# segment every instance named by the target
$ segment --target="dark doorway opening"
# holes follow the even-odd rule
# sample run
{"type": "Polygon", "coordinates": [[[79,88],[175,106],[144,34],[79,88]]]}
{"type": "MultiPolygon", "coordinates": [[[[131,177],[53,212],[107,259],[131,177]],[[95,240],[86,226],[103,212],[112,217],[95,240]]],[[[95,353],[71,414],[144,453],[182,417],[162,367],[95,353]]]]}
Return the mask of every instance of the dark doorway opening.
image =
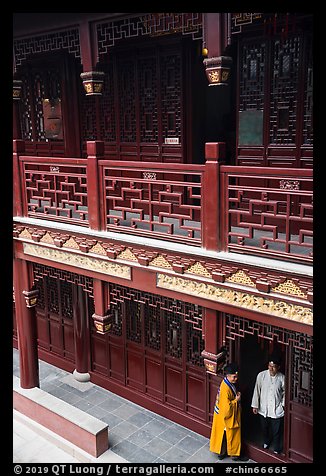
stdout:
{"type": "Polygon", "coordinates": [[[284,347],[275,341],[264,339],[254,335],[246,334],[245,338],[240,339],[240,351],[239,362],[241,362],[241,391],[242,395],[241,399],[242,405],[242,440],[262,448],[263,443],[261,430],[259,416],[252,413],[251,402],[257,374],[261,371],[267,369],[269,355],[272,353],[277,353],[281,360],[281,366],[280,371],[284,374],[285,360],[285,351],[284,347]]]}

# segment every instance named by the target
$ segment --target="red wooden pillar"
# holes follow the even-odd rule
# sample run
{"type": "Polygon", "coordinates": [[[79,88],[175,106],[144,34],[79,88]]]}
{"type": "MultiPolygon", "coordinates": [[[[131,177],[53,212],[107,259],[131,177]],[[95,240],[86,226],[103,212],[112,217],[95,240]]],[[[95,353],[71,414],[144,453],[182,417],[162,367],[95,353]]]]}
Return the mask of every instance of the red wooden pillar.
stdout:
{"type": "Polygon", "coordinates": [[[13,270],[15,296],[16,318],[20,364],[20,387],[27,388],[39,387],[39,373],[38,362],[37,339],[37,323],[35,310],[37,291],[31,290],[31,281],[27,262],[23,260],[15,258],[13,270]]]}
{"type": "Polygon", "coordinates": [[[106,291],[106,284],[102,281],[97,279],[93,279],[93,288],[95,308],[95,312],[92,316],[96,329],[99,334],[105,334],[110,330],[112,317],[108,312],[109,306],[109,297],[106,291]]]}
{"type": "Polygon", "coordinates": [[[20,169],[19,156],[25,152],[25,141],[17,139],[13,141],[13,193],[13,216],[23,216],[23,211],[22,190],[21,178],[20,169]]]}
{"type": "Polygon", "coordinates": [[[82,287],[78,285],[73,285],[73,313],[75,345],[75,363],[76,367],[73,373],[76,380],[83,382],[90,381],[90,374],[88,373],[89,367],[89,357],[90,353],[89,346],[89,322],[86,301],[86,297],[82,287]]]}
{"type": "Polygon", "coordinates": [[[224,344],[223,339],[224,335],[223,330],[223,323],[220,317],[220,312],[208,308],[204,308],[204,327],[203,332],[205,343],[205,349],[201,352],[204,359],[204,364],[208,373],[216,375],[219,367],[224,362],[226,354],[223,347],[224,344]]]}
{"type": "Polygon", "coordinates": [[[98,160],[104,158],[104,142],[100,141],[87,141],[87,177],[88,199],[88,219],[90,228],[96,230],[101,230],[106,228],[103,223],[104,219],[103,212],[104,208],[102,198],[100,192],[98,160]]]}
{"type": "Polygon", "coordinates": [[[219,213],[220,209],[219,190],[219,171],[220,161],[225,158],[225,143],[221,142],[214,143],[205,143],[205,157],[206,159],[202,192],[202,244],[205,249],[215,251],[219,251],[220,247],[220,226],[219,213]]]}
{"type": "Polygon", "coordinates": [[[86,95],[101,96],[104,82],[104,72],[100,71],[96,71],[96,65],[98,61],[98,55],[96,37],[96,31],[93,25],[86,20],[81,22],[79,25],[80,38],[81,60],[83,68],[83,73],[80,75],[82,79],[86,95]]]}
{"type": "Polygon", "coordinates": [[[227,55],[225,50],[231,41],[231,13],[204,13],[203,20],[205,35],[203,42],[207,52],[207,57],[204,61],[206,71],[206,75],[210,86],[219,85],[226,85],[228,81],[232,62],[232,58],[227,55]]]}

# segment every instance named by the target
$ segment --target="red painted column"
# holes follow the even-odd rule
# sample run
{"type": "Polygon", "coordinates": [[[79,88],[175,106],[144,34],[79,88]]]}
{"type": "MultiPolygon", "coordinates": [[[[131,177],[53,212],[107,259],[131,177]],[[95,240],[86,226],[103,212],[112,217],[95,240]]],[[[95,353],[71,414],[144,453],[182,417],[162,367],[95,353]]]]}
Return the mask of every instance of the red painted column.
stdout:
{"type": "Polygon", "coordinates": [[[220,225],[219,214],[220,210],[219,185],[219,171],[220,161],[225,158],[225,143],[221,142],[214,143],[205,143],[205,156],[206,160],[205,167],[202,192],[202,244],[205,249],[216,251],[220,251],[220,225]]]}
{"type": "Polygon", "coordinates": [[[17,330],[18,338],[18,344],[20,364],[20,386],[27,389],[35,387],[39,387],[39,373],[38,362],[37,339],[37,325],[35,307],[26,307],[33,304],[31,298],[27,304],[29,295],[33,295],[33,290],[31,293],[31,284],[28,266],[26,261],[15,258],[13,270],[15,297],[17,330]]]}
{"type": "Polygon", "coordinates": [[[75,345],[75,363],[76,367],[73,374],[76,380],[84,382],[91,380],[88,372],[89,368],[89,322],[86,301],[86,297],[82,287],[78,285],[73,285],[73,314],[75,345]]]}
{"type": "Polygon", "coordinates": [[[101,334],[105,334],[110,331],[111,327],[111,323],[112,317],[109,311],[109,296],[106,290],[106,283],[98,279],[93,278],[93,290],[94,298],[95,312],[92,316],[93,321],[96,328],[97,333],[101,334]]]}
{"type": "Polygon", "coordinates": [[[202,354],[207,372],[215,375],[220,367],[224,362],[226,354],[223,347],[224,344],[223,339],[224,335],[223,330],[223,322],[218,311],[207,308],[203,308],[204,316],[204,327],[203,331],[205,343],[205,348],[202,354]]]}
{"type": "Polygon", "coordinates": [[[13,200],[13,212],[14,216],[23,216],[23,209],[22,190],[24,189],[22,186],[21,180],[20,167],[19,156],[25,153],[25,141],[17,139],[13,141],[13,200]]]}
{"type": "Polygon", "coordinates": [[[87,178],[88,200],[88,216],[90,228],[94,230],[101,230],[106,228],[103,223],[104,219],[104,210],[102,198],[100,194],[100,187],[99,180],[101,180],[99,173],[98,159],[104,159],[104,142],[100,141],[87,141],[87,178]]]}

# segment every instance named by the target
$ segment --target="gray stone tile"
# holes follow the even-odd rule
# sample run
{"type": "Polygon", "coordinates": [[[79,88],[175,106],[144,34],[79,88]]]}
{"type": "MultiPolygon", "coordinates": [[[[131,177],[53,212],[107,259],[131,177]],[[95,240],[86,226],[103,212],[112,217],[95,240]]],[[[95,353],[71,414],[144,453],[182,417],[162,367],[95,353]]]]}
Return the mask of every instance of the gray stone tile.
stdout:
{"type": "Polygon", "coordinates": [[[58,388],[57,384],[56,386],[54,381],[53,383],[40,381],[40,388],[45,391],[49,393],[51,393],[51,390],[57,389],[58,388]]]}
{"type": "Polygon", "coordinates": [[[124,420],[126,420],[135,414],[138,413],[139,410],[136,408],[132,406],[127,404],[128,403],[123,403],[123,404],[119,406],[119,407],[112,411],[113,414],[123,419],[124,420]]]}
{"type": "Polygon", "coordinates": [[[142,429],[139,430],[134,432],[126,439],[129,441],[137,445],[138,446],[143,447],[153,439],[153,436],[149,433],[142,429]]]}
{"type": "Polygon", "coordinates": [[[185,451],[191,455],[195,452],[197,451],[204,446],[204,442],[201,441],[196,439],[191,436],[187,435],[187,436],[180,440],[175,446],[185,451]]]}
{"type": "Polygon", "coordinates": [[[139,447],[128,441],[122,441],[116,445],[111,448],[112,451],[128,461],[130,461],[130,457],[138,450],[139,450],[139,447]]]}
{"type": "Polygon", "coordinates": [[[174,422],[162,416],[151,412],[154,419],[163,423],[168,426],[170,426],[177,425],[174,422]]]}
{"type": "Polygon", "coordinates": [[[82,399],[81,398],[81,397],[74,394],[70,392],[68,392],[68,393],[62,396],[61,398],[68,403],[72,404],[73,405],[82,399]]]}
{"type": "Polygon", "coordinates": [[[91,402],[83,399],[82,399],[78,401],[73,405],[83,411],[86,411],[92,408],[93,406],[91,402]]]}
{"type": "Polygon", "coordinates": [[[118,425],[114,428],[114,432],[122,437],[126,438],[139,429],[137,427],[129,422],[125,421],[124,421],[118,425]]]}
{"type": "Polygon", "coordinates": [[[83,398],[89,401],[94,405],[99,405],[106,401],[107,397],[105,394],[96,390],[91,389],[87,395],[85,395],[85,393],[83,398]]]}
{"type": "Polygon", "coordinates": [[[115,427],[124,421],[124,420],[120,418],[112,413],[109,413],[105,412],[105,415],[101,416],[100,419],[109,425],[110,430],[111,429],[115,427]]]}
{"type": "Polygon", "coordinates": [[[196,452],[193,453],[187,461],[187,462],[192,463],[215,463],[218,461],[217,456],[217,454],[210,451],[209,449],[209,445],[207,444],[201,448],[196,452]]]}
{"type": "Polygon", "coordinates": [[[142,448],[140,448],[129,456],[128,457],[128,461],[132,463],[152,463],[155,461],[156,457],[154,455],[142,448]]]}
{"type": "Polygon", "coordinates": [[[115,446],[125,440],[119,435],[114,432],[114,429],[113,431],[109,429],[108,435],[109,445],[109,449],[110,449],[115,446]]]}
{"type": "Polygon", "coordinates": [[[99,419],[101,419],[103,416],[107,415],[107,411],[106,413],[104,410],[97,406],[94,406],[87,410],[87,413],[99,419]]]}
{"type": "Polygon", "coordinates": [[[108,412],[112,412],[114,411],[121,406],[122,406],[122,403],[117,400],[110,397],[106,397],[105,400],[100,403],[99,404],[100,407],[104,409],[108,412]]]}
{"type": "Polygon", "coordinates": [[[126,420],[126,421],[131,423],[139,428],[143,427],[144,425],[153,420],[153,418],[146,413],[141,411],[139,411],[139,412],[133,415],[126,420]]]}
{"type": "Polygon", "coordinates": [[[145,449],[158,457],[160,456],[170,449],[173,445],[164,440],[159,438],[160,437],[155,437],[148,443],[144,446],[144,450],[145,449]]]}
{"type": "Polygon", "coordinates": [[[154,462],[155,463],[157,463],[164,464],[168,462],[160,458],[157,458],[154,462]]]}
{"type": "Polygon", "coordinates": [[[162,455],[160,456],[168,463],[182,463],[187,461],[190,456],[190,455],[181,449],[176,447],[177,446],[172,446],[169,450],[162,455]]]}
{"type": "Polygon", "coordinates": [[[181,427],[178,425],[172,425],[162,433],[160,434],[160,438],[161,438],[173,444],[177,444],[180,440],[189,434],[189,433],[185,428],[181,427]]]}
{"type": "Polygon", "coordinates": [[[62,398],[64,395],[68,395],[68,392],[67,392],[59,387],[56,387],[51,390],[47,392],[52,395],[62,399],[62,398]]]}
{"type": "Polygon", "coordinates": [[[147,431],[154,436],[157,436],[164,432],[165,430],[169,428],[169,427],[164,421],[164,423],[154,418],[149,422],[145,424],[142,428],[143,429],[147,431]]]}

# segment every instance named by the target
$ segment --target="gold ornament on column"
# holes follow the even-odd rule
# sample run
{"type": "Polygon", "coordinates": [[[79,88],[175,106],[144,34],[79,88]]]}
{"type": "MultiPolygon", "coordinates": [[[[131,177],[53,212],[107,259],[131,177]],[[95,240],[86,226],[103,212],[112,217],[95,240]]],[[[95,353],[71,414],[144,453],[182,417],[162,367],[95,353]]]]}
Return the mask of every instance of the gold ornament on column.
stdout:
{"type": "Polygon", "coordinates": [[[89,72],[85,72],[80,74],[86,94],[86,96],[100,96],[102,95],[104,79],[104,72],[98,71],[91,71],[89,72]]]}

